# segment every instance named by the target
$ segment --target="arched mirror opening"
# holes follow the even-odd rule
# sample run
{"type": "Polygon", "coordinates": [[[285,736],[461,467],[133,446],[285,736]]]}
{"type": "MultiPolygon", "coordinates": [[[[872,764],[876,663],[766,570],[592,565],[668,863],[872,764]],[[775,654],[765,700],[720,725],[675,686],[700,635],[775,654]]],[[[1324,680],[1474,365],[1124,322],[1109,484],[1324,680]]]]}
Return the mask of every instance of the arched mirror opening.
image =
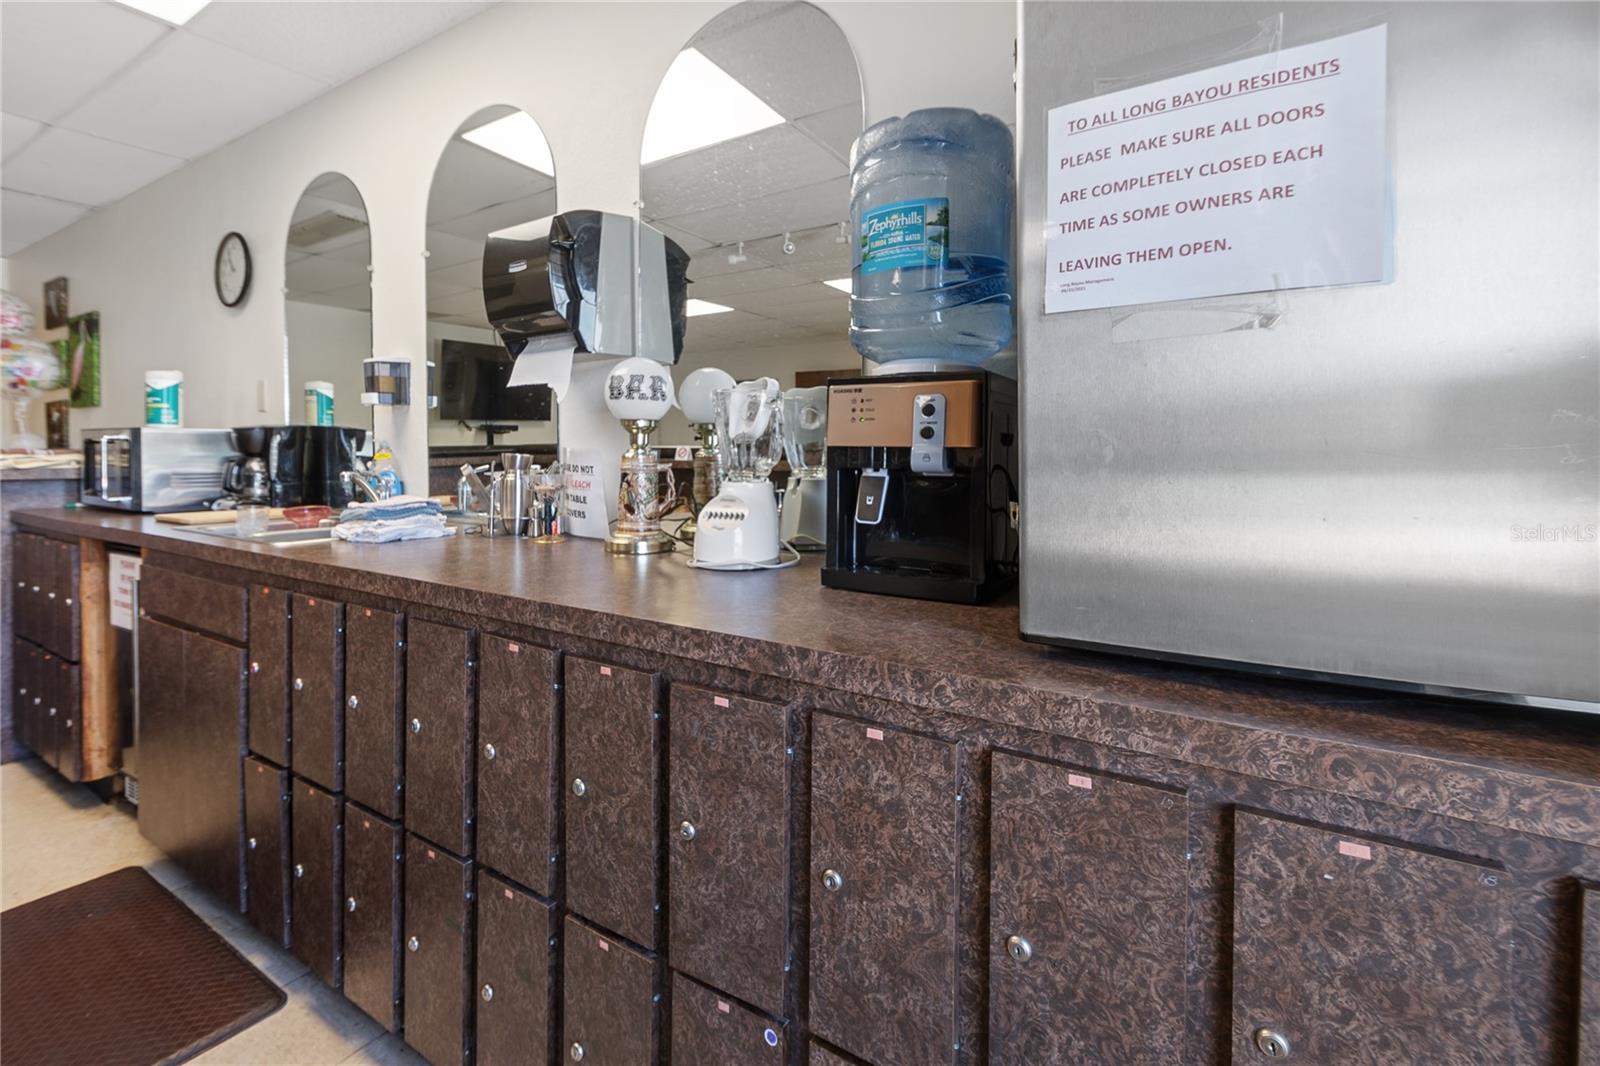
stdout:
{"type": "Polygon", "coordinates": [[[429,415],[430,483],[435,492],[454,492],[462,462],[487,463],[506,448],[554,458],[556,434],[554,399],[546,386],[505,388],[512,361],[486,317],[482,281],[482,254],[488,235],[552,215],[555,210],[554,162],[546,138],[532,116],[511,106],[497,105],[478,111],[458,127],[441,154],[432,179],[426,219],[426,298],[428,353],[437,368],[439,404],[429,415]]]}
{"type": "MultiPolygon", "coordinates": [[[[642,217],[691,253],[688,324],[677,381],[698,367],[717,366],[741,380],[770,375],[783,387],[817,383],[830,371],[859,369],[861,363],[848,338],[851,255],[849,240],[849,151],[864,124],[861,80],[852,50],[837,24],[810,3],[747,0],[713,19],[680,51],[656,92],[640,150],[642,217]]],[[[656,438],[662,443],[687,444],[693,437],[687,421],[675,409],[656,438]]]]}
{"type": "Polygon", "coordinates": [[[331,172],[317,177],[303,192],[292,215],[286,243],[285,402],[287,424],[331,424],[371,429],[372,413],[359,402],[364,385],[363,361],[372,355],[371,247],[369,222],[363,199],[354,183],[342,174],[331,172]]]}

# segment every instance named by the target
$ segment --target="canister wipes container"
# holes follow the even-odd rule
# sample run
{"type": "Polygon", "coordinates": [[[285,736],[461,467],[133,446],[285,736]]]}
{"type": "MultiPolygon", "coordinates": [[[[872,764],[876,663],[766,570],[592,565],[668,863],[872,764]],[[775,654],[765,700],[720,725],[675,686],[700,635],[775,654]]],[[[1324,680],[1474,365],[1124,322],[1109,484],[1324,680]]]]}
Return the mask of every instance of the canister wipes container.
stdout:
{"type": "Polygon", "coordinates": [[[177,426],[182,424],[181,416],[183,373],[175,371],[158,370],[145,372],[145,424],[153,426],[177,426]]]}
{"type": "Polygon", "coordinates": [[[308,424],[316,426],[334,426],[334,386],[330,381],[306,381],[304,388],[305,417],[308,424]]]}

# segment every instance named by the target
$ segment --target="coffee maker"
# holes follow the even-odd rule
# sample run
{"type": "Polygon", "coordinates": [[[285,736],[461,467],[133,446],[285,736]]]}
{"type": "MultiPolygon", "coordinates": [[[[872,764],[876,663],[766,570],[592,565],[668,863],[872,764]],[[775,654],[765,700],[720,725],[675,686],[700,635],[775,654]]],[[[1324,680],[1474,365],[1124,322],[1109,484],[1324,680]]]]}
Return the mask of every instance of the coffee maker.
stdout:
{"type": "Polygon", "coordinates": [[[293,425],[238,427],[232,430],[232,442],[237,455],[224,470],[224,489],[240,503],[265,503],[278,507],[306,504],[325,504],[338,508],[352,502],[348,490],[341,484],[340,475],[343,470],[360,468],[359,454],[370,451],[369,430],[350,427],[293,425]]]}
{"type": "Polygon", "coordinates": [[[823,586],[959,603],[984,603],[1014,586],[1018,575],[1018,538],[1016,529],[1018,424],[1016,381],[978,369],[838,379],[829,384],[827,421],[828,523],[823,586]]]}

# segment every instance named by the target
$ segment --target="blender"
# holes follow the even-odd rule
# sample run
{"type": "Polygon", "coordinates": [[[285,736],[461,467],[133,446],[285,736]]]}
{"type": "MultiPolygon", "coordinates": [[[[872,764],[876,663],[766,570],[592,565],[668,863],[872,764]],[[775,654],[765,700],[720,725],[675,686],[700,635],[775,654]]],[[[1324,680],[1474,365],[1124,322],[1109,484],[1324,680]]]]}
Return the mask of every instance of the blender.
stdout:
{"type": "Polygon", "coordinates": [[[712,402],[715,390],[734,387],[736,381],[730,374],[718,368],[704,367],[688,373],[678,391],[679,405],[697,437],[698,445],[693,454],[693,474],[690,504],[691,517],[678,528],[677,536],[692,544],[697,529],[696,520],[697,513],[719,492],[721,480],[712,402]]]}
{"type": "Polygon", "coordinates": [[[783,443],[790,471],[781,511],[781,539],[799,551],[818,551],[825,547],[827,524],[827,487],[826,446],[828,391],[826,385],[807,388],[792,388],[783,393],[782,408],[783,443]]]}
{"type": "Polygon", "coordinates": [[[776,495],[769,477],[781,454],[782,404],[778,381],[762,377],[713,392],[713,410],[723,477],[720,491],[699,511],[693,561],[697,567],[735,570],[771,568],[780,565],[779,528],[776,495]]]}

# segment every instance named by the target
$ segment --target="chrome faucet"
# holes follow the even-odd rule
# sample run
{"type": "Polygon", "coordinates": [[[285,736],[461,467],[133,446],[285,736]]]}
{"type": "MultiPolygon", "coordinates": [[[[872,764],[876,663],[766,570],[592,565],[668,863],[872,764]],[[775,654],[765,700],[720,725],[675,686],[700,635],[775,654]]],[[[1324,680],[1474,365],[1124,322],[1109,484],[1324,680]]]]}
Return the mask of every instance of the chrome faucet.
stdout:
{"type": "Polygon", "coordinates": [[[387,485],[374,486],[367,476],[355,470],[346,469],[340,472],[340,483],[347,495],[353,496],[362,496],[370,502],[381,502],[388,497],[387,485]]]}

